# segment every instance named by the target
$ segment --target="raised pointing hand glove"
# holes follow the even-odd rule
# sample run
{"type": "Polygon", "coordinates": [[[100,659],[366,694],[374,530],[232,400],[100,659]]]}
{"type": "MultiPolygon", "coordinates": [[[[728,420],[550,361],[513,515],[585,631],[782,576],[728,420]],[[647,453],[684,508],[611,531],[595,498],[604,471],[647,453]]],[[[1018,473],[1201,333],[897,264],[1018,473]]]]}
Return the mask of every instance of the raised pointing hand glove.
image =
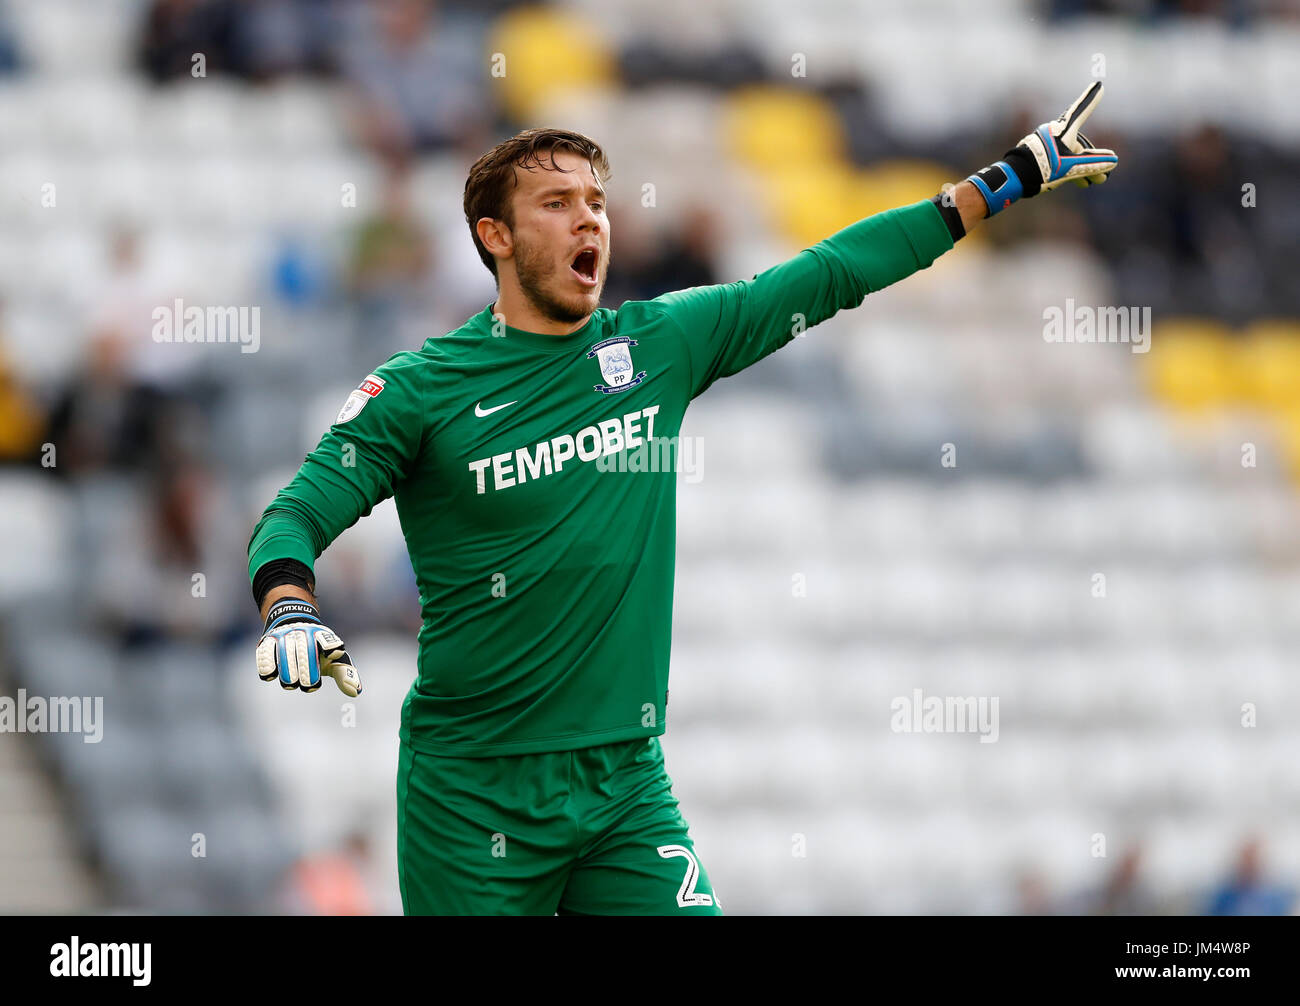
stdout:
{"type": "Polygon", "coordinates": [[[988,207],[988,216],[992,216],[1022,197],[1030,197],[1072,181],[1083,187],[1105,182],[1119,160],[1116,153],[1108,148],[1095,148],[1079,129],[1095,109],[1105,91],[1101,82],[1094,82],[1087,87],[1079,97],[1059,118],[1040,125],[999,161],[968,177],[981,193],[988,207]]]}

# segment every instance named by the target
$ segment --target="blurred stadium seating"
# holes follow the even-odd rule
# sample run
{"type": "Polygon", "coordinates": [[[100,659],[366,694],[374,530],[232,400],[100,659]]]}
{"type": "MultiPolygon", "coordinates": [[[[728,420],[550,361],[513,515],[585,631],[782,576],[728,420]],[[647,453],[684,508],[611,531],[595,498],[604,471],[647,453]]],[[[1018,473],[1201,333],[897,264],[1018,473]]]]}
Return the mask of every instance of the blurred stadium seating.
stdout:
{"type": "Polygon", "coordinates": [[[525,125],[562,124],[594,135],[610,153],[614,261],[606,302],[749,276],[862,215],[923,197],[992,159],[1103,66],[1107,92],[1093,138],[1122,152],[1110,185],[1017,207],[924,273],[866,300],[695,403],[683,430],[703,443],[701,479],[682,475],[668,768],[708,870],[732,913],[1204,911],[1242,905],[1292,911],[1300,861],[1294,647],[1299,642],[1300,262],[1300,14],[1287,3],[769,0],[576,0],[548,5],[288,0],[48,0],[0,4],[0,186],[6,210],[0,255],[0,536],[0,694],[104,696],[105,737],[0,734],[0,910],[313,911],[299,867],[352,841],[375,911],[394,912],[397,710],[413,675],[419,604],[391,502],[345,534],[318,563],[319,595],[362,669],[365,697],[285,695],[255,679],[245,545],[257,516],[362,376],[394,352],[451,329],[494,297],[460,214],[465,169],[487,145],[525,125]],[[894,733],[889,704],[914,691],[999,697],[1000,739],[894,733]],[[149,312],[174,301],[260,307],[261,348],[156,343],[149,312]],[[1152,348],[1045,342],[1043,309],[1066,302],[1151,307],[1152,348]],[[192,53],[207,54],[206,77],[191,77],[192,53]]]}

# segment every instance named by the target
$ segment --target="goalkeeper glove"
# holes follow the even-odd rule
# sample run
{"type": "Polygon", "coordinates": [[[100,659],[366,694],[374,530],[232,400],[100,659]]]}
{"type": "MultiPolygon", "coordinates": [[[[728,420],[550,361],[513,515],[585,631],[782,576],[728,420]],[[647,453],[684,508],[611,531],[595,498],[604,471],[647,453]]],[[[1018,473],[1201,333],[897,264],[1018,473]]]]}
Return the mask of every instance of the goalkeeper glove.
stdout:
{"type": "Polygon", "coordinates": [[[323,675],[333,676],[340,690],[350,697],[357,697],[362,689],[358,673],[339,636],[321,622],[316,608],[308,602],[294,598],[284,598],[273,603],[268,613],[264,634],[257,644],[256,660],[259,677],[266,682],[278,678],[282,688],[311,692],[320,688],[323,675]]]}
{"type": "Polygon", "coordinates": [[[1058,119],[1040,125],[999,161],[968,177],[981,193],[988,207],[988,216],[992,216],[1022,197],[1031,197],[1071,181],[1082,187],[1105,182],[1119,160],[1113,150],[1095,147],[1079,131],[1101,99],[1104,89],[1100,82],[1093,82],[1058,119]]]}

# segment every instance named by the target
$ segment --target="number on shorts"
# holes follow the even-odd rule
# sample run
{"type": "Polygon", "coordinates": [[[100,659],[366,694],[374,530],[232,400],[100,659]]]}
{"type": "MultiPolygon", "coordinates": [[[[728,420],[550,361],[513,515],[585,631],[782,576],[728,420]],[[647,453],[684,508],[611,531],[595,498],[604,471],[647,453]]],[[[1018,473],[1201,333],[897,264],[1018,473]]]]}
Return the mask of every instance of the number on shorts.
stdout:
{"type": "Polygon", "coordinates": [[[679,907],[714,906],[714,898],[707,894],[695,890],[701,871],[697,860],[691,850],[681,845],[664,845],[656,850],[662,858],[684,857],[687,861],[687,871],[677,894],[677,903],[679,907]]]}

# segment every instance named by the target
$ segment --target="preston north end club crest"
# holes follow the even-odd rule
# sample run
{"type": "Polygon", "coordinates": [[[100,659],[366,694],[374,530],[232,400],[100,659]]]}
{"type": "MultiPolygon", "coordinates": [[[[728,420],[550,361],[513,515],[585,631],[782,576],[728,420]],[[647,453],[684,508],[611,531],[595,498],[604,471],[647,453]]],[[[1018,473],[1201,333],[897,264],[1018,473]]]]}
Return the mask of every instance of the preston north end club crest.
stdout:
{"type": "Polygon", "coordinates": [[[637,341],[628,337],[615,337],[596,344],[586,355],[588,359],[597,358],[604,384],[596,384],[593,389],[603,394],[610,394],[624,391],[640,383],[647,375],[646,371],[635,372],[630,352],[631,347],[637,346],[637,341]]]}

